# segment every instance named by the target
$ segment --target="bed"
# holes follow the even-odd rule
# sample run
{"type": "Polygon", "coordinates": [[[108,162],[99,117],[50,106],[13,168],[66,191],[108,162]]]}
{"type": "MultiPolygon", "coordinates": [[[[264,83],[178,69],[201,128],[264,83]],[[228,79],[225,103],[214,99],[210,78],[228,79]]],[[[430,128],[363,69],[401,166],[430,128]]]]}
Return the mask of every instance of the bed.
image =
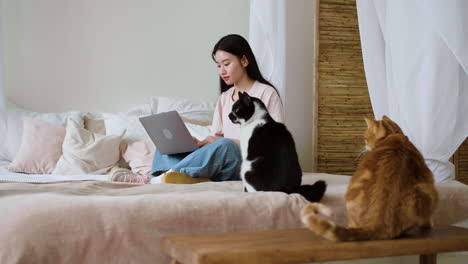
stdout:
{"type": "MultiPolygon", "coordinates": [[[[144,185],[109,182],[107,174],[89,173],[73,174],[15,173],[8,169],[20,147],[21,124],[20,117],[24,115],[63,125],[71,117],[77,119],[77,125],[85,115],[91,120],[106,119],[87,128],[85,119],[83,127],[97,133],[118,134],[125,130],[127,143],[144,140],[147,135],[136,125],[139,116],[176,109],[182,116],[192,134],[202,139],[208,132],[214,104],[194,102],[180,99],[155,97],[151,102],[122,113],[83,113],[42,114],[16,110],[8,118],[4,141],[0,143],[0,171],[0,263],[167,263],[171,260],[161,252],[159,245],[161,236],[184,234],[233,231],[252,231],[304,227],[299,218],[300,209],[308,203],[301,195],[272,192],[244,193],[241,182],[208,182],[191,185],[151,184],[144,185]],[[98,131],[104,127],[107,131],[98,131]]],[[[463,224],[468,226],[468,186],[456,181],[437,183],[441,201],[434,219],[436,225],[463,224]]],[[[325,180],[329,185],[322,202],[331,207],[335,211],[334,221],[346,225],[346,220],[343,197],[349,180],[348,176],[314,173],[305,173],[302,183],[312,183],[319,179],[325,180]]],[[[135,172],[148,171],[152,158],[146,157],[146,165],[129,160],[130,169],[139,168],[135,172]]],[[[455,255],[445,255],[441,257],[453,258],[462,263],[468,263],[468,256],[462,252],[455,255]]],[[[367,263],[392,263],[392,259],[375,261],[367,263]]]]}
{"type": "MultiPolygon", "coordinates": [[[[2,180],[0,184],[0,231],[0,263],[169,263],[170,259],[162,253],[159,247],[160,237],[168,235],[231,231],[251,231],[302,227],[299,217],[299,211],[308,202],[298,194],[288,194],[273,192],[244,193],[240,182],[209,182],[191,185],[158,184],[144,185],[115,183],[99,180],[102,176],[82,175],[84,179],[69,181],[33,182],[17,182],[19,175],[2,172],[2,180]]],[[[441,202],[434,219],[435,225],[446,225],[459,223],[468,218],[468,186],[455,181],[437,184],[441,202]]],[[[303,183],[312,183],[319,179],[327,180],[329,187],[322,202],[332,207],[335,213],[334,220],[342,224],[346,223],[343,197],[350,177],[326,174],[306,174],[303,178],[303,183]]],[[[460,257],[468,257],[461,252],[460,257]]]]}

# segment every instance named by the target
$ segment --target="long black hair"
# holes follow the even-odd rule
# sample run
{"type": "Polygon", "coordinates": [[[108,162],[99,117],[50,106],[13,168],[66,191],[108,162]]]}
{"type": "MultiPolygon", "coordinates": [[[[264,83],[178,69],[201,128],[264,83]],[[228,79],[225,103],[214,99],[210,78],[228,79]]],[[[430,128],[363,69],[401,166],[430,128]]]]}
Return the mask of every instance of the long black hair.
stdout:
{"type": "MultiPolygon", "coordinates": [[[[215,62],[215,53],[219,50],[231,53],[239,58],[239,61],[244,55],[248,61],[248,64],[246,68],[246,72],[250,79],[255,80],[272,87],[276,90],[276,89],[271,83],[264,79],[260,71],[254,55],[252,50],[249,44],[246,39],[239,35],[235,34],[231,34],[223,37],[216,43],[213,49],[212,54],[212,58],[215,62]]],[[[226,91],[234,85],[227,85],[220,76],[220,94],[226,91]]]]}

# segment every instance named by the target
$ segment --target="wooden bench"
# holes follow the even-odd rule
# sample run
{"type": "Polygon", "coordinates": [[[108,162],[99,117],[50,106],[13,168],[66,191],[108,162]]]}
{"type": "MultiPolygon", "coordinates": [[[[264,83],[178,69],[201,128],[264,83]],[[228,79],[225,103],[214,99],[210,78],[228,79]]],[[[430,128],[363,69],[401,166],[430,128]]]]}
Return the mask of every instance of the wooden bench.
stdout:
{"type": "Polygon", "coordinates": [[[274,263],[301,263],[358,259],[410,255],[420,255],[420,263],[427,264],[436,264],[436,254],[445,252],[468,251],[468,229],[450,226],[452,227],[438,227],[427,230],[418,230],[403,237],[392,240],[353,242],[332,242],[321,238],[306,229],[292,229],[252,232],[235,232],[187,235],[163,237],[161,243],[162,250],[173,259],[171,263],[196,264],[227,264],[231,263],[244,264],[259,263],[263,264],[274,263]]]}

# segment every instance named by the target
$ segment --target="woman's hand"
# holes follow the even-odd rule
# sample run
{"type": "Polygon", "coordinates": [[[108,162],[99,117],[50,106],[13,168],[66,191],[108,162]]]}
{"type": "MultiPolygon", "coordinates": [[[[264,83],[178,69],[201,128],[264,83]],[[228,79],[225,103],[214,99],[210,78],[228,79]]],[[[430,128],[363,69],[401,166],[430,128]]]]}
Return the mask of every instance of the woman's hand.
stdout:
{"type": "Polygon", "coordinates": [[[212,143],[216,141],[218,139],[222,137],[214,136],[207,136],[204,140],[200,141],[198,141],[197,146],[200,148],[207,145],[212,143]]]}

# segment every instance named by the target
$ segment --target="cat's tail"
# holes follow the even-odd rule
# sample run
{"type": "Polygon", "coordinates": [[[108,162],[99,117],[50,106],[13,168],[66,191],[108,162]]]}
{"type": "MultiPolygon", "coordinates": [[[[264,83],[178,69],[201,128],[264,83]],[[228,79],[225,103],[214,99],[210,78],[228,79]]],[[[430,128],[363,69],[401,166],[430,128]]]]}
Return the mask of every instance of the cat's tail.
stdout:
{"type": "Polygon", "coordinates": [[[312,231],[317,234],[329,240],[336,241],[350,241],[369,240],[372,236],[372,231],[360,228],[350,228],[341,226],[336,224],[331,221],[319,216],[320,213],[326,216],[332,216],[332,212],[329,208],[322,204],[318,203],[311,203],[302,209],[301,214],[301,219],[304,224],[312,231]]]}
{"type": "Polygon", "coordinates": [[[327,185],[324,180],[320,180],[311,185],[301,185],[295,192],[300,194],[305,197],[308,201],[313,202],[317,202],[321,200],[324,195],[325,191],[326,191],[327,185]]]}

